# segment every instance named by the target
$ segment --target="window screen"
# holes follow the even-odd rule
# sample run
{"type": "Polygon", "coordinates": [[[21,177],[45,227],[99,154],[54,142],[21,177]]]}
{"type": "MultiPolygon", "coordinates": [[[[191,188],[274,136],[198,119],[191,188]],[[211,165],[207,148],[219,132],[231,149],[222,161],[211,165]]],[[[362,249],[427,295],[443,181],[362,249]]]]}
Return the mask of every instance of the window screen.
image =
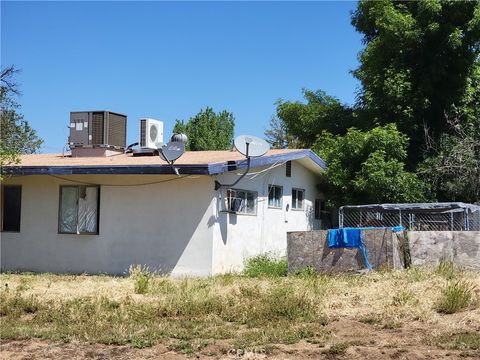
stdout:
{"type": "Polygon", "coordinates": [[[61,233],[94,234],[98,234],[98,215],[99,193],[99,187],[95,186],[62,186],[60,190],[59,231],[61,233]]]}
{"type": "Polygon", "coordinates": [[[280,186],[273,185],[269,185],[268,188],[268,206],[270,207],[281,208],[282,204],[283,188],[280,186]]]}
{"type": "Polygon", "coordinates": [[[19,232],[20,230],[21,208],[21,186],[14,185],[16,186],[3,186],[2,207],[2,231],[19,232]]]}
{"type": "Polygon", "coordinates": [[[292,189],[292,209],[300,210],[304,208],[304,190],[300,189],[292,189]]]}

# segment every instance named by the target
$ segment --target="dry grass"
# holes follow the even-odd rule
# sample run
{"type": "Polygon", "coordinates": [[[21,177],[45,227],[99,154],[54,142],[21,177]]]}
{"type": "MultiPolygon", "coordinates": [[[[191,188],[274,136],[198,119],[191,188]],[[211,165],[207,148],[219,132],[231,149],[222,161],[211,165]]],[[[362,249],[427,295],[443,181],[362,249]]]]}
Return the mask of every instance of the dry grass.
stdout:
{"type": "Polygon", "coordinates": [[[228,275],[205,278],[173,278],[148,275],[148,284],[139,291],[138,277],[120,278],[105,276],[62,276],[50,274],[1,274],[0,306],[1,338],[18,339],[38,338],[55,340],[110,344],[126,344],[140,348],[162,343],[174,350],[188,354],[201,351],[207,344],[225,340],[237,349],[274,344],[293,344],[303,340],[325,347],[325,354],[344,354],[349,348],[338,340],[329,325],[339,320],[359,322],[375,329],[401,329],[407,327],[434,328],[423,341],[430,346],[437,346],[449,334],[457,334],[456,341],[467,349],[478,349],[478,338],[473,335],[479,331],[480,311],[478,304],[480,277],[478,272],[412,268],[404,271],[390,271],[360,275],[318,275],[308,271],[297,276],[253,278],[237,275],[228,275]],[[439,300],[452,282],[467,282],[471,288],[471,298],[468,307],[463,307],[461,312],[449,315],[438,311],[439,300]]]}

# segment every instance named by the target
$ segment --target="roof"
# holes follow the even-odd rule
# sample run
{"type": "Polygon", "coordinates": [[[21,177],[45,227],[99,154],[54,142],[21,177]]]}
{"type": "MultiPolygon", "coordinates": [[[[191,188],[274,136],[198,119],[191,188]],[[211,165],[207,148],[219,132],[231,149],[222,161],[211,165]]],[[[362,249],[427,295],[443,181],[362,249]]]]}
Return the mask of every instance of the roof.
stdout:
{"type": "MultiPolygon", "coordinates": [[[[130,154],[123,154],[106,157],[72,157],[59,154],[33,154],[21,156],[19,165],[5,167],[14,175],[29,175],[56,174],[60,175],[77,174],[173,174],[173,168],[158,156],[140,156],[134,157],[130,154]]],[[[187,152],[174,163],[180,174],[195,174],[212,175],[247,167],[247,162],[244,156],[236,151],[193,151],[187,152]]],[[[251,167],[257,167],[273,165],[284,161],[303,160],[310,169],[320,172],[327,167],[325,162],[312,151],[307,149],[279,149],[268,151],[264,156],[251,158],[251,167]]]]}

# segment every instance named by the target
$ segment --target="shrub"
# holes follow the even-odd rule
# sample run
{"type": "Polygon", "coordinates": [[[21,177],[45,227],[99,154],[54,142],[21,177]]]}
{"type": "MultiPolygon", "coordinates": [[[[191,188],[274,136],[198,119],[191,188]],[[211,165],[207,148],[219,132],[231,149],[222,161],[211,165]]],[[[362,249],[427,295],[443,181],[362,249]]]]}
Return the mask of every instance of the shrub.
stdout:
{"type": "Polygon", "coordinates": [[[461,280],[454,282],[450,282],[443,290],[441,296],[437,305],[437,311],[441,313],[450,314],[458,312],[467,308],[471,303],[473,299],[474,295],[474,288],[468,281],[461,280]]]}
{"type": "Polygon", "coordinates": [[[271,254],[261,254],[246,260],[244,272],[245,275],[251,277],[259,277],[263,276],[270,277],[277,277],[286,276],[288,272],[288,264],[287,259],[283,258],[279,259],[274,258],[271,254]]]}
{"type": "Polygon", "coordinates": [[[133,278],[134,282],[134,292],[137,294],[144,294],[148,292],[149,283],[152,276],[152,274],[147,266],[137,265],[132,265],[129,269],[129,276],[133,278]]]}

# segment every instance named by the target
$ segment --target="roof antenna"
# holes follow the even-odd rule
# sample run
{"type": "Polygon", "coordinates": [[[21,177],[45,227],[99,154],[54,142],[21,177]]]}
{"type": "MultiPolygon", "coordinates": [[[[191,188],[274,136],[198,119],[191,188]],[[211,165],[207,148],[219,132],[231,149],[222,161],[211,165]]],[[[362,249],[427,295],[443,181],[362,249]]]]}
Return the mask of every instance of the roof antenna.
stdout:
{"type": "Polygon", "coordinates": [[[247,166],[245,171],[234,183],[230,184],[221,184],[219,181],[215,180],[215,184],[214,189],[218,190],[223,187],[231,187],[237,184],[246,176],[250,169],[251,161],[251,157],[258,157],[262,156],[269,150],[269,146],[267,142],[260,138],[253,136],[245,135],[241,135],[236,137],[234,141],[234,145],[237,151],[246,156],[247,160],[247,166]]]}

